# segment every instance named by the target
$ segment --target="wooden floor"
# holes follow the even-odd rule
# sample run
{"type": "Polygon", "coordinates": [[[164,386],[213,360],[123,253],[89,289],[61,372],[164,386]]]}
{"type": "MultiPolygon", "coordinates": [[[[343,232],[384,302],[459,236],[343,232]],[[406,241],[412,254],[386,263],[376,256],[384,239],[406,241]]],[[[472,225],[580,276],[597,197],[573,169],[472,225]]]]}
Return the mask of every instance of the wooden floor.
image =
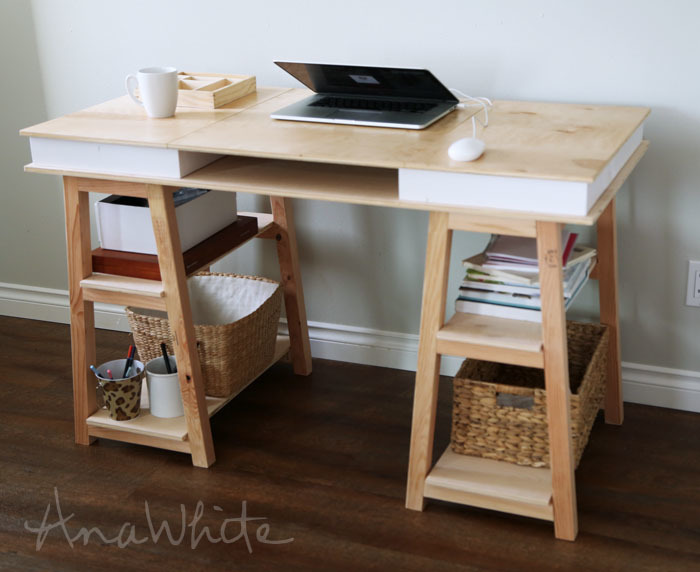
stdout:
{"type": "MultiPolygon", "coordinates": [[[[187,455],[106,441],[85,448],[73,445],[69,330],[68,326],[0,317],[0,570],[24,571],[47,570],[278,570],[282,571],[601,570],[700,570],[700,415],[628,404],[624,427],[611,427],[598,421],[577,474],[580,532],[577,543],[554,541],[551,523],[432,501],[422,514],[403,509],[409,438],[413,373],[315,359],[313,376],[296,378],[288,364],[277,364],[212,420],[218,462],[209,470],[193,468],[187,455]],[[108,539],[117,536],[124,523],[135,524],[136,538],[150,537],[143,503],[148,502],[155,528],[167,519],[177,540],[181,533],[181,504],[185,506],[187,524],[193,519],[197,502],[202,500],[205,512],[194,527],[196,537],[207,525],[216,538],[223,522],[229,541],[240,533],[240,523],[224,520],[240,517],[243,500],[249,517],[267,517],[266,521],[250,521],[247,528],[253,553],[249,553],[244,539],[231,543],[210,543],[205,536],[193,550],[190,527],[180,545],[171,544],[166,537],[123,548],[103,542],[94,534],[86,545],[79,539],[72,550],[59,527],[49,531],[40,550],[36,551],[37,535],[24,527],[38,528],[50,503],[47,525],[57,522],[53,489],[58,491],[62,510],[68,535],[76,536],[81,527],[98,527],[108,539]],[[269,539],[295,539],[290,544],[266,545],[255,540],[260,522],[269,523],[269,539]]],[[[127,334],[99,331],[98,360],[120,358],[129,343],[127,334]]],[[[439,406],[436,457],[449,440],[450,382],[444,379],[439,406]]],[[[128,524],[121,539],[128,539],[128,524]]]]}

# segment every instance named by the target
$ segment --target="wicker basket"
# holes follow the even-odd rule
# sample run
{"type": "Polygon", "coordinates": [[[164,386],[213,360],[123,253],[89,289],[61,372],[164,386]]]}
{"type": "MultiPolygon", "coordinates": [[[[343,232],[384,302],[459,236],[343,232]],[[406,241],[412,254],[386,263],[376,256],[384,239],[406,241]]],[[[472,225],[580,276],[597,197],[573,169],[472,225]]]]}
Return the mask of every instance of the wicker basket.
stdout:
{"type": "MultiPolygon", "coordinates": [[[[457,453],[476,456],[536,467],[549,467],[549,444],[546,408],[546,395],[543,370],[539,369],[466,359],[454,380],[454,393],[451,448],[457,453]]],[[[570,401],[573,447],[577,466],[604,396],[607,364],[608,333],[606,327],[598,324],[567,322],[569,374],[572,395],[570,401]]]]}
{"type": "MultiPolygon", "coordinates": [[[[197,346],[207,395],[218,397],[227,397],[239,391],[252,379],[261,373],[270,363],[273,358],[281,308],[282,290],[279,283],[265,278],[227,274],[202,272],[188,280],[197,346]]],[[[174,349],[168,320],[164,312],[127,308],[126,312],[140,358],[146,362],[161,355],[160,343],[165,342],[170,352],[174,349]]]]}

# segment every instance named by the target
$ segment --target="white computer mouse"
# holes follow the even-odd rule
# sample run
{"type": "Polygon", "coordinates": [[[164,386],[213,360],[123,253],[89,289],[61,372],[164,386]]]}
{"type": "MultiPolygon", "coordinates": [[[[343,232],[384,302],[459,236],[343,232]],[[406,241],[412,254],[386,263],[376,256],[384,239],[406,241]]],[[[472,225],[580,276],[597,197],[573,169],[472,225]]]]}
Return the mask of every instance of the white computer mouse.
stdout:
{"type": "Polygon", "coordinates": [[[479,158],[483,153],[485,149],[485,144],[482,140],[474,138],[464,138],[458,140],[451,144],[448,150],[448,154],[450,158],[456,161],[464,162],[473,161],[479,158]]]}

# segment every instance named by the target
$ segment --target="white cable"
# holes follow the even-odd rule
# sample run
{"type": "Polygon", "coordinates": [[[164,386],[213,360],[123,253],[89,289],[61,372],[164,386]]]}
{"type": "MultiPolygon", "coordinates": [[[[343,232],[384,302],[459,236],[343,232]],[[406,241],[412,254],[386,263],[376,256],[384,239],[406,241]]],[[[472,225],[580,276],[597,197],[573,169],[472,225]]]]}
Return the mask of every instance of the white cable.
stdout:
{"type": "Polygon", "coordinates": [[[493,105],[492,101],[486,97],[474,97],[467,94],[456,88],[450,88],[450,91],[462,97],[457,107],[464,108],[477,105],[480,106],[484,113],[484,121],[482,122],[477,116],[478,112],[471,116],[473,131],[472,138],[476,138],[476,120],[485,128],[487,127],[489,122],[488,111],[493,105]]]}

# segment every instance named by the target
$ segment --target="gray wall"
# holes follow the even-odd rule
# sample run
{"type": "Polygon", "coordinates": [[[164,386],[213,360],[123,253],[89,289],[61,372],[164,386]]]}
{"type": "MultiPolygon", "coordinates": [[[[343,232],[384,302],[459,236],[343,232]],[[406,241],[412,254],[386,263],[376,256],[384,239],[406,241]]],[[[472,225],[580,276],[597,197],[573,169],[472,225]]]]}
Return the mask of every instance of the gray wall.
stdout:
{"type": "MultiPolygon", "coordinates": [[[[17,82],[1,92],[11,99],[2,106],[3,181],[2,234],[3,243],[0,282],[66,288],[60,189],[52,178],[20,174],[22,163],[28,160],[27,142],[17,137],[15,129],[123,94],[123,76],[145,65],[174,65],[183,70],[254,73],[260,85],[296,85],[271,63],[274,58],[430,67],[448,86],[490,98],[645,105],[653,108],[645,133],[652,146],[619,197],[620,275],[623,359],[630,362],[700,371],[697,335],[700,309],[684,307],[687,259],[700,259],[699,214],[700,83],[697,73],[699,3],[690,0],[659,3],[646,0],[567,2],[520,0],[432,2],[371,2],[357,0],[351,5],[308,2],[144,1],[33,0],[31,13],[26,2],[3,2],[1,11],[10,36],[4,33],[2,56],[17,82]]],[[[297,201],[296,207],[309,320],[409,333],[418,331],[427,216],[422,213],[297,201]]],[[[227,270],[275,275],[274,252],[262,244],[229,258],[219,266],[227,270]]],[[[454,298],[461,272],[459,259],[482,248],[485,236],[460,234],[455,239],[449,299],[454,298]]],[[[578,299],[574,314],[593,315],[597,304],[594,283],[578,299]]],[[[256,197],[240,198],[244,208],[262,204],[256,197]]]]}
{"type": "Polygon", "coordinates": [[[0,93],[0,197],[0,282],[67,288],[63,215],[63,202],[59,182],[46,177],[23,174],[23,166],[31,160],[27,141],[18,136],[18,129],[47,119],[44,91],[33,22],[31,3],[19,0],[3,0],[0,4],[0,59],[2,74],[0,93]]]}

